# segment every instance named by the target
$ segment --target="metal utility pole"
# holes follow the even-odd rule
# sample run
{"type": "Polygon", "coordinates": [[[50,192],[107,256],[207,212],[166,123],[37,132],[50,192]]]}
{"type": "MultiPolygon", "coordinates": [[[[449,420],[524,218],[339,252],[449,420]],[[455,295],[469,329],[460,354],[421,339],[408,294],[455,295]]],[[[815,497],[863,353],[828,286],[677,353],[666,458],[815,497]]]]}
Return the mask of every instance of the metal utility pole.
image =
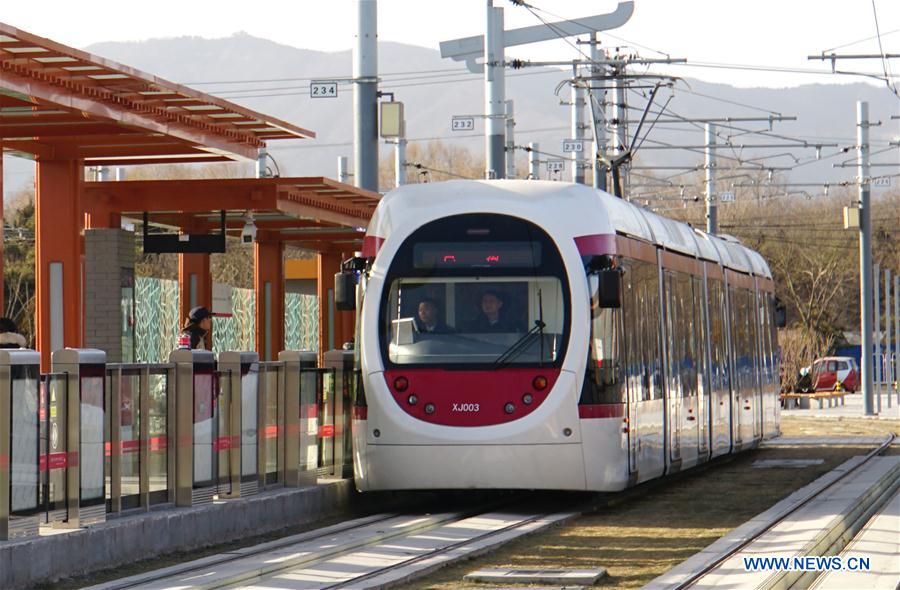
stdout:
{"type": "Polygon", "coordinates": [[[267,178],[266,167],[267,159],[268,155],[265,147],[261,147],[263,148],[258,148],[258,155],[256,167],[256,178],[267,178]]]}
{"type": "Polygon", "coordinates": [[[505,83],[504,58],[505,57],[503,8],[493,7],[493,0],[487,0],[486,25],[486,34],[484,38],[485,108],[485,150],[486,156],[485,179],[503,179],[506,171],[505,158],[505,126],[504,122],[505,108],[505,83]]]}
{"type": "MultiPolygon", "coordinates": [[[[626,91],[626,81],[622,76],[625,71],[624,67],[615,68],[616,76],[612,79],[613,89],[612,101],[614,109],[614,115],[610,123],[611,129],[610,140],[610,160],[616,160],[618,156],[623,155],[627,150],[627,128],[625,95],[626,91]]],[[[624,198],[628,191],[628,182],[626,164],[622,163],[613,167],[614,190],[619,197],[624,198]]]]}
{"type": "Polygon", "coordinates": [[[897,393],[897,403],[900,407],[900,275],[894,276],[894,339],[894,379],[898,384],[897,393]]]}
{"type": "MultiPolygon", "coordinates": [[[[573,76],[576,80],[571,87],[571,138],[575,140],[580,140],[584,146],[585,132],[584,112],[585,102],[585,89],[577,82],[578,74],[578,64],[572,64],[573,76]]],[[[571,160],[572,168],[572,182],[582,184],[585,182],[585,170],[583,164],[583,152],[573,151],[571,160]]]]}
{"type": "MultiPolygon", "coordinates": [[[[890,269],[886,269],[884,282],[885,296],[885,331],[886,333],[885,346],[886,351],[883,372],[887,390],[887,407],[892,408],[892,402],[893,364],[891,355],[892,347],[891,299],[891,273],[890,269]]],[[[894,297],[897,297],[895,292],[894,297]]]]}
{"type": "Polygon", "coordinates": [[[862,338],[861,355],[862,384],[864,396],[864,415],[875,415],[873,381],[872,302],[873,304],[872,274],[871,223],[869,173],[869,138],[868,103],[864,101],[857,101],[858,202],[859,214],[860,258],[861,334],[862,338]]]}
{"type": "Polygon", "coordinates": [[[510,99],[505,101],[505,109],[506,119],[505,123],[506,141],[505,154],[507,167],[506,168],[506,178],[515,179],[517,176],[515,156],[515,144],[514,129],[515,125],[514,114],[514,101],[510,99]]]}
{"type": "Polygon", "coordinates": [[[354,104],[354,144],[355,186],[376,192],[379,190],[378,176],[377,73],[377,0],[356,0],[357,14],[357,28],[356,43],[353,60],[354,104]]]}
{"type": "Polygon", "coordinates": [[[535,142],[531,142],[528,144],[529,164],[529,179],[536,180],[540,180],[540,166],[539,143],[535,142]]]}
{"type": "Polygon", "coordinates": [[[874,327],[875,351],[874,355],[875,363],[874,372],[875,400],[875,413],[880,415],[881,407],[882,369],[881,338],[882,334],[881,329],[880,302],[880,265],[875,264],[873,268],[873,283],[874,327]]]}
{"type": "Polygon", "coordinates": [[[395,144],[395,187],[399,187],[406,184],[406,148],[407,142],[406,138],[401,136],[396,139],[395,144]]]}
{"type": "Polygon", "coordinates": [[[715,125],[711,123],[705,123],[705,130],[706,139],[705,162],[706,213],[706,231],[710,234],[716,234],[718,229],[717,225],[717,196],[715,188],[716,173],[716,144],[715,125]]]}
{"type": "Polygon", "coordinates": [[[342,183],[348,184],[350,180],[350,175],[348,169],[348,160],[347,156],[339,156],[337,159],[337,170],[338,180],[342,183]]]}
{"type": "MultiPolygon", "coordinates": [[[[606,90],[592,90],[589,94],[592,118],[593,139],[592,158],[593,187],[602,190],[607,191],[607,169],[601,157],[603,148],[606,142],[605,123],[605,112],[606,90]]],[[[591,69],[591,75],[595,78],[601,75],[604,68],[598,63],[606,58],[606,51],[601,51],[596,33],[592,33],[590,45],[591,69]]]]}

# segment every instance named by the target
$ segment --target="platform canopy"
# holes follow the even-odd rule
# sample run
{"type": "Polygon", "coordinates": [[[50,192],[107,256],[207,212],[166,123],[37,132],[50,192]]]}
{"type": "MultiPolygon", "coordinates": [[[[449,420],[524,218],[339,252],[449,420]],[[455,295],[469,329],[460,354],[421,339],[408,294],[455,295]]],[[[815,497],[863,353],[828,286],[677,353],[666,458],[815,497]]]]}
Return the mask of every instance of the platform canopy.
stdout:
{"type": "Polygon", "coordinates": [[[0,23],[0,139],[4,150],[41,160],[79,159],[86,165],[114,165],[255,160],[267,140],[316,137],[313,132],[201,92],[0,23]]]}
{"type": "Polygon", "coordinates": [[[103,215],[116,215],[141,221],[146,212],[149,224],[159,228],[182,231],[188,233],[215,233],[221,228],[221,211],[225,211],[227,234],[237,237],[248,220],[252,219],[258,230],[258,241],[287,243],[319,252],[349,252],[360,248],[365,229],[380,198],[379,194],[321,177],[299,177],[295,178],[168,180],[111,182],[85,182],[83,196],[86,210],[92,218],[97,217],[97,226],[106,225],[103,215]]]}

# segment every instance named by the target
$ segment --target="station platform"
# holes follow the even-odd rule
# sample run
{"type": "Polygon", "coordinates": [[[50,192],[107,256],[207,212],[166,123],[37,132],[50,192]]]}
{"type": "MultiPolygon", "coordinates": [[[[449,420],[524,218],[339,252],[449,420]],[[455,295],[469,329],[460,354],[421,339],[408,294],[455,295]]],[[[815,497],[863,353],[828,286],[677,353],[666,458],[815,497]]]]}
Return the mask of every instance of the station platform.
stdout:
{"type": "Polygon", "coordinates": [[[52,583],[64,577],[73,577],[173,553],[188,551],[315,522],[336,514],[350,507],[356,496],[351,479],[320,480],[319,485],[294,489],[282,488],[247,497],[184,508],[174,507],[112,518],[103,523],[77,529],[47,529],[51,534],[0,543],[0,588],[11,590],[52,583]]]}
{"type": "MultiPolygon", "coordinates": [[[[728,588],[733,590],[771,588],[805,587],[821,575],[821,571],[798,571],[792,561],[795,557],[840,555],[847,542],[868,522],[871,530],[863,547],[895,561],[892,566],[882,566],[872,553],[872,570],[868,574],[875,581],[895,570],[900,544],[896,520],[896,495],[900,485],[900,456],[875,457],[864,463],[864,457],[854,457],[729,533],[708,547],[649,583],[644,589],[659,590],[676,588],[694,578],[693,588],[728,588]],[[790,565],[764,566],[756,558],[786,558],[790,565]],[[853,472],[839,480],[848,470],[853,472]]],[[[847,576],[828,588],[870,588],[868,578],[862,578],[862,572],[838,572],[847,576]]],[[[854,549],[854,554],[859,555],[862,551],[854,549]]]]}

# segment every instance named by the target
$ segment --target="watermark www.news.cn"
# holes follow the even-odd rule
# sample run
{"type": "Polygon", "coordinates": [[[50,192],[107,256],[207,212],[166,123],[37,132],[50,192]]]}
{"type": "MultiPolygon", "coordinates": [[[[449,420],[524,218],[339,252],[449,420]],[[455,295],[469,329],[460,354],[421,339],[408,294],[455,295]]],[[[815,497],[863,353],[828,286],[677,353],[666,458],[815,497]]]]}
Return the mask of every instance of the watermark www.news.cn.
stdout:
{"type": "Polygon", "coordinates": [[[820,571],[870,571],[870,558],[858,556],[803,556],[801,557],[743,557],[743,566],[745,571],[801,571],[805,572],[820,571]]]}

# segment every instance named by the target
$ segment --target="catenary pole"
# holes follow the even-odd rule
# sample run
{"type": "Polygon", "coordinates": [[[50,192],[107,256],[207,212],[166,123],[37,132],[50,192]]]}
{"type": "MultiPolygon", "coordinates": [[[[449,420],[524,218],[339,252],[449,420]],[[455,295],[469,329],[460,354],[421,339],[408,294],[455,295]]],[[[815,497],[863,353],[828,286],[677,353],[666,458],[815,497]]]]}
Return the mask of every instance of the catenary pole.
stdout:
{"type": "Polygon", "coordinates": [[[378,192],[378,146],[377,111],[378,86],[377,81],[377,0],[356,0],[357,14],[357,34],[355,50],[353,58],[354,104],[354,161],[355,169],[354,180],[357,187],[378,192]]]}
{"type": "Polygon", "coordinates": [[[395,142],[395,186],[398,187],[403,186],[406,182],[406,153],[407,139],[403,136],[399,136],[395,142]]]}
{"type": "Polygon", "coordinates": [[[350,180],[350,176],[348,168],[348,160],[347,156],[338,156],[337,161],[337,170],[338,180],[342,183],[348,184],[350,180]]]}
{"type": "MultiPolygon", "coordinates": [[[[592,89],[590,93],[591,110],[594,136],[593,138],[592,159],[593,187],[607,191],[607,170],[601,159],[602,151],[606,141],[605,134],[605,112],[606,90],[592,89]]],[[[590,46],[591,70],[592,78],[602,75],[604,68],[598,63],[605,58],[605,51],[601,51],[599,42],[596,33],[592,33],[590,46]]],[[[592,80],[591,86],[595,85],[592,80]]]]}
{"type": "Polygon", "coordinates": [[[900,407],[900,275],[895,275],[894,280],[894,375],[894,380],[897,384],[896,395],[896,402],[900,407]]]}
{"type": "Polygon", "coordinates": [[[885,346],[884,381],[887,391],[887,407],[891,409],[892,405],[891,395],[892,396],[893,371],[892,352],[892,330],[891,307],[891,273],[890,269],[886,269],[884,282],[885,296],[885,333],[886,331],[885,346]]]}
{"type": "Polygon", "coordinates": [[[715,125],[711,123],[705,123],[705,130],[706,142],[705,157],[706,221],[706,231],[710,234],[716,234],[718,230],[717,223],[717,196],[715,188],[716,174],[716,144],[715,125]]]}
{"type": "Polygon", "coordinates": [[[515,138],[514,129],[515,125],[514,112],[514,101],[510,99],[505,101],[505,112],[506,118],[505,122],[506,142],[505,151],[506,165],[506,178],[513,179],[517,178],[515,151],[515,138]]]}
{"type": "MultiPolygon", "coordinates": [[[[583,86],[577,82],[578,74],[578,65],[573,63],[573,78],[576,79],[571,86],[571,128],[570,130],[572,139],[581,141],[583,147],[585,143],[585,128],[584,116],[585,98],[585,90],[583,86]]],[[[584,184],[585,180],[585,170],[582,164],[583,160],[583,152],[573,151],[571,155],[572,174],[571,178],[573,183],[584,184]]]]}
{"type": "Polygon", "coordinates": [[[528,144],[529,152],[529,178],[533,180],[540,180],[540,156],[539,151],[540,147],[538,142],[531,142],[528,144]]]}
{"type": "Polygon", "coordinates": [[[873,302],[872,281],[871,222],[869,175],[869,136],[868,103],[864,101],[857,101],[857,148],[859,227],[860,267],[861,335],[861,365],[865,415],[875,415],[873,379],[873,329],[872,306],[873,302]]]}
{"type": "Polygon", "coordinates": [[[503,34],[504,27],[503,8],[493,6],[493,0],[487,0],[487,17],[484,47],[485,53],[485,107],[486,123],[485,127],[486,157],[485,177],[489,179],[494,178],[504,178],[506,170],[505,159],[505,124],[504,120],[505,106],[504,58],[505,52],[503,34]]]}
{"type": "Polygon", "coordinates": [[[879,264],[874,264],[873,269],[873,285],[874,327],[874,371],[875,413],[880,415],[881,407],[882,367],[883,367],[881,347],[882,332],[881,327],[880,300],[880,278],[881,272],[879,264]]]}

